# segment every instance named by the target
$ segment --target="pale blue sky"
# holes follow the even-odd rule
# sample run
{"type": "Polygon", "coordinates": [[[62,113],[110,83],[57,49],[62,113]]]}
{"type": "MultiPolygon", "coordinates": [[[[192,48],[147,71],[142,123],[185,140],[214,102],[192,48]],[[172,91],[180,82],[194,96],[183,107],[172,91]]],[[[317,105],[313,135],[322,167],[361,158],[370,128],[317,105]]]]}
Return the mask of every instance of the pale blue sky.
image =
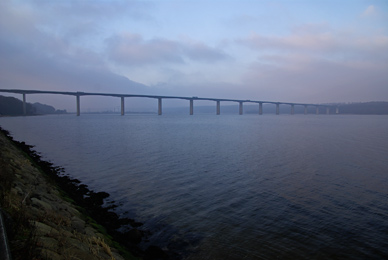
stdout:
{"type": "MultiPolygon", "coordinates": [[[[272,1],[161,1],[51,1],[47,0],[21,1],[2,0],[0,6],[0,88],[11,88],[67,91],[82,91],[193,96],[317,103],[383,100],[388,102],[388,2],[384,0],[272,1]]],[[[29,102],[38,101],[73,110],[73,104],[68,104],[58,97],[29,97],[29,102]]],[[[109,107],[111,101],[91,102],[85,106],[95,109],[109,107]]]]}

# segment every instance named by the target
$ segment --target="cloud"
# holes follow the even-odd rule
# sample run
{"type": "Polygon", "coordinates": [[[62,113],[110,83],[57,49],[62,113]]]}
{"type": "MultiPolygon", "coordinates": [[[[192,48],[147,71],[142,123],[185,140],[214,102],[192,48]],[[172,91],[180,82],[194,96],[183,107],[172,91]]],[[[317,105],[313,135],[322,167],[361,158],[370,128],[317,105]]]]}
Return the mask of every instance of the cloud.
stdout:
{"type": "Polygon", "coordinates": [[[257,93],[270,99],[278,99],[278,97],[287,96],[291,101],[302,102],[306,99],[316,102],[350,101],[371,100],[378,98],[386,99],[388,95],[388,89],[384,82],[388,82],[388,37],[382,33],[375,33],[371,35],[366,35],[361,32],[340,30],[335,30],[325,25],[312,25],[306,24],[292,30],[287,35],[279,36],[252,34],[245,38],[237,39],[236,43],[248,48],[256,54],[256,60],[252,61],[249,68],[241,77],[243,83],[254,88],[257,93]]]}
{"type": "Polygon", "coordinates": [[[210,47],[203,43],[199,42],[195,42],[193,43],[184,43],[183,42],[182,47],[184,54],[192,60],[194,61],[211,63],[223,60],[229,59],[230,57],[223,51],[216,48],[210,47]]]}
{"type": "Polygon", "coordinates": [[[149,15],[149,10],[153,8],[153,4],[151,2],[139,1],[135,0],[129,1],[114,0],[106,1],[80,1],[76,0],[58,1],[34,0],[29,2],[28,6],[33,9],[35,9],[42,15],[45,22],[49,19],[49,21],[59,25],[63,19],[65,19],[72,24],[82,21],[90,21],[92,20],[98,22],[100,21],[109,22],[113,17],[118,18],[124,18],[134,20],[153,20],[152,16],[149,15]],[[52,20],[53,17],[57,17],[57,20],[52,20]]]}
{"type": "MultiPolygon", "coordinates": [[[[0,83],[1,88],[8,89],[32,89],[41,90],[64,91],[102,92],[115,93],[129,93],[146,94],[150,92],[149,87],[133,81],[108,69],[100,59],[94,53],[89,53],[85,50],[79,50],[72,53],[47,54],[34,44],[16,45],[0,38],[0,83]]],[[[49,104],[61,109],[66,109],[69,111],[75,111],[74,101],[72,97],[63,97],[56,95],[28,95],[28,102],[39,102],[49,104]]],[[[82,108],[90,108],[99,111],[114,104],[120,104],[117,100],[90,98],[82,98],[82,108]]]]}
{"type": "Polygon", "coordinates": [[[38,89],[64,90],[75,91],[79,90],[84,91],[96,91],[114,87],[117,91],[127,89],[127,92],[134,89],[138,91],[141,85],[114,73],[110,71],[99,58],[90,53],[82,53],[82,49],[72,54],[61,53],[49,55],[32,45],[16,45],[0,39],[0,68],[0,84],[5,88],[38,89]]]}
{"type": "Polygon", "coordinates": [[[370,35],[359,33],[353,31],[335,30],[328,27],[306,25],[292,30],[290,34],[282,36],[273,36],[261,35],[254,33],[245,38],[237,39],[236,43],[249,48],[258,54],[269,53],[273,53],[277,54],[281,53],[285,55],[292,54],[298,54],[313,57],[319,57],[323,59],[338,60],[349,60],[356,61],[365,59],[385,62],[388,57],[388,36],[381,33],[370,35]]]}
{"type": "Polygon", "coordinates": [[[388,64],[384,66],[376,66],[368,62],[361,62],[357,64],[302,57],[297,55],[276,55],[271,57],[276,63],[275,65],[264,63],[259,61],[252,63],[249,70],[243,75],[242,80],[246,86],[250,86],[255,89],[254,95],[262,99],[277,100],[281,97],[287,97],[287,101],[304,102],[309,99],[312,102],[328,102],[359,101],[363,100],[369,101],[374,100],[378,97],[385,100],[388,95],[388,88],[386,88],[388,64]]]}
{"type": "Polygon", "coordinates": [[[248,37],[242,38],[236,40],[237,43],[245,46],[257,51],[263,51],[272,50],[286,52],[302,51],[304,52],[311,51],[309,52],[325,51],[333,49],[333,47],[343,45],[341,41],[345,36],[339,34],[334,31],[326,24],[304,24],[293,28],[288,35],[263,35],[252,32],[248,37]]]}
{"type": "Polygon", "coordinates": [[[70,43],[75,45],[77,44],[94,48],[99,45],[102,39],[115,32],[115,28],[129,25],[135,22],[147,24],[157,23],[149,13],[153,6],[152,2],[136,1],[122,1],[118,0],[106,1],[78,1],[74,0],[62,1],[57,1],[35,0],[16,3],[15,1],[5,0],[1,2],[0,18],[1,24],[8,28],[11,32],[16,29],[14,36],[22,30],[20,29],[32,28],[36,31],[49,35],[64,39],[70,43]]]}
{"type": "Polygon", "coordinates": [[[368,17],[375,16],[376,14],[376,9],[374,5],[371,5],[369,6],[365,9],[361,15],[361,17],[368,17]]]}
{"type": "Polygon", "coordinates": [[[65,90],[74,91],[106,91],[113,88],[117,91],[124,92],[147,90],[145,86],[130,80],[110,70],[106,62],[101,55],[93,51],[75,44],[60,35],[54,34],[41,29],[38,25],[40,22],[39,17],[30,6],[23,5],[16,8],[7,1],[2,4],[0,11],[0,87],[5,88],[65,90]]]}
{"type": "Polygon", "coordinates": [[[181,49],[179,44],[170,40],[157,38],[145,41],[140,34],[122,33],[123,34],[112,36],[107,40],[108,48],[108,54],[111,60],[127,66],[139,66],[147,64],[164,63],[162,62],[173,63],[184,63],[183,59],[181,56],[181,49]]]}
{"type": "Polygon", "coordinates": [[[277,36],[262,36],[255,33],[245,39],[237,41],[253,49],[262,50],[310,50],[312,51],[329,49],[335,44],[335,40],[333,36],[329,33],[312,34],[298,35],[290,35],[285,37],[277,36]]]}
{"type": "Polygon", "coordinates": [[[184,42],[160,38],[153,38],[149,40],[145,40],[140,34],[122,33],[113,36],[107,39],[107,51],[109,58],[113,61],[126,66],[137,66],[161,64],[163,63],[184,64],[188,61],[204,62],[211,63],[226,59],[229,57],[221,50],[208,46],[201,42],[184,42]]]}

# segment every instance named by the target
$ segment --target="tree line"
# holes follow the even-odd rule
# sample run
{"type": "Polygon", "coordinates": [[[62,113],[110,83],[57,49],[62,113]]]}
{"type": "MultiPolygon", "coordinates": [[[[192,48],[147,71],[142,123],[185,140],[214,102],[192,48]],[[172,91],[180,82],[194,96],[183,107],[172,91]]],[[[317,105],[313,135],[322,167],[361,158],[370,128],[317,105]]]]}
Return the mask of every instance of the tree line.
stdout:
{"type": "MultiPolygon", "coordinates": [[[[8,97],[2,96],[0,94],[0,116],[16,116],[23,115],[23,102],[20,100],[16,98],[12,97],[8,97]]],[[[58,110],[51,106],[43,104],[37,103],[26,103],[26,114],[29,115],[55,114],[64,114],[68,112],[65,110],[58,110]]]]}

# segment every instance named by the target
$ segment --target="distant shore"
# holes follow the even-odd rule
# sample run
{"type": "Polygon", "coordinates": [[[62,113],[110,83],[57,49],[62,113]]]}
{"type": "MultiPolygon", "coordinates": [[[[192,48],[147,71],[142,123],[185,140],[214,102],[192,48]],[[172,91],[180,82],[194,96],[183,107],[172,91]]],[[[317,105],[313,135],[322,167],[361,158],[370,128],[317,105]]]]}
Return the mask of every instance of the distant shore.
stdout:
{"type": "Polygon", "coordinates": [[[104,199],[110,195],[104,192],[94,192],[79,181],[63,174],[63,169],[43,160],[36,152],[32,150],[32,146],[13,140],[9,133],[0,127],[0,202],[1,209],[5,216],[11,251],[14,259],[25,259],[34,257],[38,259],[67,259],[71,255],[84,259],[179,259],[179,257],[172,257],[157,246],[150,246],[145,250],[141,250],[137,245],[144,238],[144,233],[141,229],[142,224],[131,219],[119,217],[113,210],[117,205],[111,204],[107,207],[103,206],[104,199]],[[118,232],[120,227],[125,227],[126,232],[118,232]]]}

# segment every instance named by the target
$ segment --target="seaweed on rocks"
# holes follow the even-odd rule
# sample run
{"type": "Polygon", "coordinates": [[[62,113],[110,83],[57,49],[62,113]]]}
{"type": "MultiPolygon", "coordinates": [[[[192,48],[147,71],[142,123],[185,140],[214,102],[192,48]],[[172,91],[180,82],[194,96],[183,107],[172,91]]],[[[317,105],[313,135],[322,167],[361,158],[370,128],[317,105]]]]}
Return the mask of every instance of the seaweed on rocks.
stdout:
{"type": "Polygon", "coordinates": [[[78,206],[80,211],[92,222],[102,227],[102,231],[113,238],[113,240],[119,243],[136,256],[146,259],[180,259],[176,253],[169,252],[169,254],[157,246],[151,245],[145,250],[137,246],[144,238],[144,237],[151,232],[138,229],[144,224],[129,218],[123,218],[111,210],[118,206],[112,203],[108,206],[104,206],[104,200],[110,196],[107,192],[96,192],[90,189],[79,180],[64,174],[64,168],[55,166],[50,162],[41,159],[41,155],[33,149],[34,146],[14,140],[8,131],[0,127],[0,131],[16,145],[21,150],[31,158],[33,164],[39,168],[48,178],[48,180],[53,181],[67,197],[74,201],[74,204],[78,206]],[[124,226],[127,231],[120,231],[124,226]]]}

